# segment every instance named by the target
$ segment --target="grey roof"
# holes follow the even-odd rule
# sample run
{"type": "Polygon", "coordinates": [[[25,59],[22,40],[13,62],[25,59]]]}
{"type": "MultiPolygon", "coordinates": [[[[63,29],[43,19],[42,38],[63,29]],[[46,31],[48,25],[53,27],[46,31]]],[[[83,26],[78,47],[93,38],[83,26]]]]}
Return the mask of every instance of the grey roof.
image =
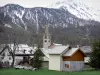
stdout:
{"type": "Polygon", "coordinates": [[[91,53],[92,51],[92,50],[91,46],[83,46],[79,48],[85,53],[91,53]]]}
{"type": "MultiPolygon", "coordinates": [[[[26,44],[18,44],[16,48],[15,54],[35,54],[34,53],[37,47],[31,47],[26,44]],[[24,52],[25,50],[25,53],[24,52]]],[[[6,44],[11,48],[9,49],[13,50],[14,46],[14,44],[6,44]]],[[[6,45],[5,44],[1,47],[0,52],[6,45]]]]}
{"type": "Polygon", "coordinates": [[[49,49],[41,48],[41,50],[45,56],[49,58],[49,49]]]}
{"type": "Polygon", "coordinates": [[[63,56],[71,56],[80,48],[72,48],[66,52],[63,56]]]}
{"type": "Polygon", "coordinates": [[[49,54],[60,54],[64,51],[69,48],[69,45],[65,46],[63,46],[59,45],[61,46],[56,46],[50,49],[49,50],[49,54]]]}

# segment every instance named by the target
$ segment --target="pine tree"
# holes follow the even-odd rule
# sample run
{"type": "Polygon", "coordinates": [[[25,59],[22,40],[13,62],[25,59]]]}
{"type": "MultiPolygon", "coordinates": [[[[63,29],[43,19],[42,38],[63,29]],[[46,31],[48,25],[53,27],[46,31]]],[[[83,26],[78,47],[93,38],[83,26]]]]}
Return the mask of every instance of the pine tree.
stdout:
{"type": "Polygon", "coordinates": [[[43,53],[40,49],[39,46],[34,54],[33,65],[33,67],[38,69],[42,67],[42,63],[44,54],[43,53]]]}
{"type": "Polygon", "coordinates": [[[100,69],[100,39],[99,41],[95,41],[92,46],[92,50],[93,50],[91,55],[90,58],[90,63],[89,61],[90,66],[96,69],[100,69]]]}

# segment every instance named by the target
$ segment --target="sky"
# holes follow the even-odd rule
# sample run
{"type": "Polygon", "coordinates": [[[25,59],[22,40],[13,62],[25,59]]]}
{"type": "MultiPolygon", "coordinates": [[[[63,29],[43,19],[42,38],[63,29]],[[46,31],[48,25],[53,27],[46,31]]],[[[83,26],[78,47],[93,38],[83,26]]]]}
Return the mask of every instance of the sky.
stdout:
{"type": "MultiPolygon", "coordinates": [[[[56,2],[59,1],[59,0],[0,0],[0,6],[4,6],[5,4],[8,4],[8,3],[14,3],[14,4],[18,4],[22,6],[23,6],[28,8],[32,8],[32,7],[45,7],[50,5],[56,2]]],[[[80,0],[80,1],[83,1],[86,4],[92,7],[97,8],[100,6],[100,0],[80,0]]],[[[68,1],[71,1],[71,0],[68,0],[68,1]]],[[[62,1],[60,0],[60,1],[62,1]]]]}
{"type": "Polygon", "coordinates": [[[30,7],[28,8],[33,7],[45,7],[53,3],[54,2],[59,1],[57,0],[0,0],[0,6],[2,6],[9,3],[12,3],[21,5],[25,7],[30,7]]]}

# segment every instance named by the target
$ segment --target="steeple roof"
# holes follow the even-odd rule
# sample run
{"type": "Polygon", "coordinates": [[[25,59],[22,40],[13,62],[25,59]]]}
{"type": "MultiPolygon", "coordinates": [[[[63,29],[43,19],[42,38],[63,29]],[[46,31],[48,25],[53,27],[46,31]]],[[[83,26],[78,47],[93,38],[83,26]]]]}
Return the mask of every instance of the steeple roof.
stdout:
{"type": "Polygon", "coordinates": [[[48,35],[49,35],[49,26],[47,25],[45,25],[45,32],[44,33],[48,35]]]}

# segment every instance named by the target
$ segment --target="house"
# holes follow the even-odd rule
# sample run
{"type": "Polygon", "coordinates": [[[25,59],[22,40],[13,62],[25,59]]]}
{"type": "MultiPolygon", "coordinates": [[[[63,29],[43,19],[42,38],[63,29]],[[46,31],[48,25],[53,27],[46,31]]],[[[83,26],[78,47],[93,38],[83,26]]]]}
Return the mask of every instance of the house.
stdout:
{"type": "MultiPolygon", "coordinates": [[[[34,47],[34,48],[29,46],[26,44],[18,44],[16,48],[15,55],[15,61],[14,65],[18,65],[24,58],[26,58],[30,60],[32,58],[33,58],[36,47],[34,47]]],[[[11,43],[10,48],[13,50],[14,45],[12,44],[11,43]]]]}
{"type": "Polygon", "coordinates": [[[55,43],[51,43],[51,38],[48,28],[48,26],[45,26],[45,32],[43,38],[43,45],[42,52],[44,53],[45,57],[43,58],[46,58],[47,63],[46,63],[48,66],[49,70],[65,71],[81,71],[84,67],[84,59],[85,55],[83,51],[79,48],[72,48],[68,45],[57,44],[55,43]]]}
{"type": "Polygon", "coordinates": [[[11,53],[13,53],[9,50],[8,46],[5,46],[4,49],[2,48],[1,47],[2,51],[0,53],[0,61],[2,62],[2,66],[5,67],[9,67],[10,66],[12,62],[12,58],[11,53]]]}
{"type": "Polygon", "coordinates": [[[49,51],[49,70],[65,71],[81,71],[84,67],[84,58],[85,54],[83,52],[80,48],[70,48],[70,46],[59,46],[55,47],[50,50],[49,51]]]}
{"type": "MultiPolygon", "coordinates": [[[[33,57],[36,47],[33,48],[33,47],[31,47],[26,44],[19,44],[16,46],[16,51],[15,51],[15,62],[14,62],[14,65],[18,65],[24,58],[30,58],[29,60],[34,57],[33,57]]],[[[5,63],[8,63],[9,66],[11,65],[13,59],[12,59],[12,55],[11,54],[13,52],[14,44],[7,44],[7,45],[2,46],[2,48],[0,49],[0,51],[2,51],[0,55],[0,59],[5,64],[5,63]],[[5,49],[3,50],[4,47],[5,49]],[[5,48],[7,46],[7,48],[5,48]],[[2,50],[3,50],[3,51],[2,50]]]]}
{"type": "Polygon", "coordinates": [[[89,63],[91,52],[92,54],[92,50],[91,46],[83,46],[79,48],[86,54],[84,55],[86,55],[84,59],[84,63],[87,64],[89,63]]]}

